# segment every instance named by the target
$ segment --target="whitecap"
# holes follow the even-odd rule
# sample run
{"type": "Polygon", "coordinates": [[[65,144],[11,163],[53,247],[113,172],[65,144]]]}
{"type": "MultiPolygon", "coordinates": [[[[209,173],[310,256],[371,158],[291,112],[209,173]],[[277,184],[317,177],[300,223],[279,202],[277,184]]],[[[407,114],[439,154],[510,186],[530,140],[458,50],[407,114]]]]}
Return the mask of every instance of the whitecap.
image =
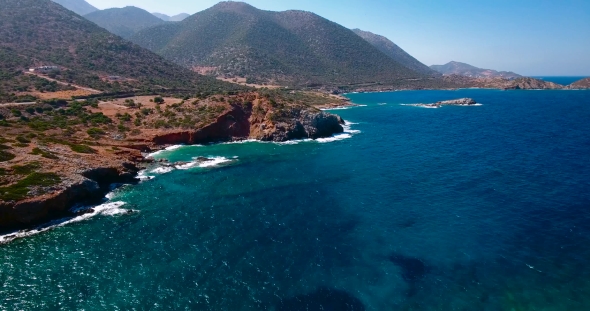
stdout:
{"type": "Polygon", "coordinates": [[[172,167],[157,167],[157,168],[151,171],[151,173],[161,174],[165,174],[170,172],[174,170],[174,168],[172,167]]]}
{"type": "Polygon", "coordinates": [[[214,157],[212,158],[209,159],[211,160],[198,163],[198,166],[202,168],[216,166],[225,163],[230,162],[233,160],[223,157],[214,157]]]}
{"type": "Polygon", "coordinates": [[[337,134],[330,137],[316,139],[317,142],[322,143],[327,143],[342,140],[347,139],[352,137],[352,135],[348,133],[344,133],[340,134],[337,134]]]}
{"type": "MultiPolygon", "coordinates": [[[[146,156],[148,158],[152,158],[155,156],[167,151],[172,151],[186,146],[184,145],[172,145],[161,150],[151,153],[146,156]]],[[[197,145],[192,145],[195,146],[199,146],[197,145]]]]}
{"type": "Polygon", "coordinates": [[[148,175],[147,176],[148,172],[147,170],[141,170],[138,174],[136,178],[140,180],[141,181],[145,181],[150,180],[156,178],[153,176],[148,175]]]}
{"type": "MultiPolygon", "coordinates": [[[[131,212],[138,212],[134,210],[121,209],[121,207],[127,203],[119,201],[118,202],[111,202],[99,205],[92,208],[92,212],[71,218],[65,218],[53,221],[37,227],[31,230],[24,231],[20,231],[0,236],[0,244],[5,244],[14,240],[28,237],[70,224],[86,220],[98,215],[114,216],[115,215],[127,214],[131,212]]],[[[81,211],[87,209],[86,207],[72,208],[72,212],[81,211]]]]}

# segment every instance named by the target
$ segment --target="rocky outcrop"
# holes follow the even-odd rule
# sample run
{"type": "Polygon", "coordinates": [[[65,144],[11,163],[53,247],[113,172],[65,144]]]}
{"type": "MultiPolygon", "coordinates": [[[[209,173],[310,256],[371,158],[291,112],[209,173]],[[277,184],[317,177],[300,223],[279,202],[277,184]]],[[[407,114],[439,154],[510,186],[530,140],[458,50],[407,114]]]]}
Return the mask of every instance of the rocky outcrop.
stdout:
{"type": "Polygon", "coordinates": [[[74,180],[70,180],[56,189],[52,193],[17,202],[4,202],[0,203],[0,232],[16,229],[27,228],[61,217],[75,216],[70,210],[75,204],[96,202],[104,197],[105,194],[110,190],[109,185],[116,183],[132,183],[136,182],[134,177],[138,170],[133,164],[128,164],[127,167],[115,168],[117,167],[97,168],[85,171],[74,180]]]}
{"type": "Polygon", "coordinates": [[[153,144],[158,145],[187,144],[202,144],[214,142],[254,139],[265,141],[274,141],[281,142],[294,139],[327,137],[337,133],[343,132],[344,121],[339,117],[308,106],[297,106],[275,109],[269,104],[259,101],[253,104],[243,105],[232,105],[212,123],[198,130],[170,132],[153,137],[153,144]]]}
{"type": "Polygon", "coordinates": [[[423,104],[422,103],[416,104],[404,104],[407,106],[412,106],[428,108],[439,108],[443,106],[472,106],[479,105],[474,99],[470,98],[462,98],[460,99],[441,101],[435,103],[423,104]]]}
{"type": "Polygon", "coordinates": [[[476,105],[477,103],[474,99],[470,98],[463,98],[461,99],[450,100],[444,101],[440,101],[435,104],[441,106],[445,105],[464,106],[476,105]]]}
{"type": "Polygon", "coordinates": [[[527,77],[524,78],[519,78],[511,81],[507,86],[503,87],[505,89],[515,89],[528,90],[551,89],[562,89],[565,87],[562,85],[551,82],[527,77]]]}
{"type": "Polygon", "coordinates": [[[571,90],[580,89],[590,89],[590,77],[575,82],[567,86],[568,89],[573,89],[571,90]]]}
{"type": "Polygon", "coordinates": [[[475,78],[456,75],[450,75],[442,77],[446,81],[464,88],[487,88],[509,90],[534,90],[557,89],[564,89],[563,85],[558,84],[551,82],[527,77],[523,77],[515,79],[509,79],[500,77],[486,78],[475,78]]]}

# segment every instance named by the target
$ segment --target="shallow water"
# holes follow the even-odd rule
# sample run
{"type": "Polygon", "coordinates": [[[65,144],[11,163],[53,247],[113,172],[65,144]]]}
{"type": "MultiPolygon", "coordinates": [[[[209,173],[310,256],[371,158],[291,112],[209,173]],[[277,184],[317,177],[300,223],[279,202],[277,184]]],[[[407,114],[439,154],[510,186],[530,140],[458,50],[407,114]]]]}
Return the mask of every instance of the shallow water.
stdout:
{"type": "Polygon", "coordinates": [[[590,306],[590,269],[585,267],[590,257],[590,165],[588,161],[590,152],[590,91],[519,91],[463,90],[459,91],[416,91],[349,95],[354,102],[367,106],[336,111],[345,119],[354,122],[346,136],[325,140],[278,144],[253,142],[183,147],[154,155],[188,163],[200,156],[217,158],[215,165],[199,165],[163,172],[148,170],[144,175],[155,177],[136,186],[123,188],[112,194],[111,202],[127,202],[122,208],[139,211],[135,213],[106,213],[0,246],[0,310],[82,309],[87,310],[442,310],[588,310],[590,306]],[[445,107],[433,109],[399,105],[431,102],[470,96],[484,105],[476,107],[445,107]]]}

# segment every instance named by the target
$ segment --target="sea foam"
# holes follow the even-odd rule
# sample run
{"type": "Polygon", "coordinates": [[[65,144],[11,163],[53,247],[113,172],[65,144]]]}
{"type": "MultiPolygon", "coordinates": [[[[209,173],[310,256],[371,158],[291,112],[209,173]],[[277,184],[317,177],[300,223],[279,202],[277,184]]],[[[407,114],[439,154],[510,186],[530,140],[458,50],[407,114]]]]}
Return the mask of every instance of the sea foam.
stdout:
{"type": "MultiPolygon", "coordinates": [[[[25,238],[45,232],[74,223],[86,220],[98,215],[112,216],[126,214],[137,211],[124,209],[120,208],[127,203],[119,201],[117,202],[110,202],[93,207],[92,208],[92,212],[69,218],[64,218],[41,225],[31,230],[24,231],[20,231],[0,236],[0,244],[5,244],[17,239],[25,238]]],[[[81,208],[76,208],[71,210],[72,212],[76,212],[88,209],[86,206],[81,208]]]]}

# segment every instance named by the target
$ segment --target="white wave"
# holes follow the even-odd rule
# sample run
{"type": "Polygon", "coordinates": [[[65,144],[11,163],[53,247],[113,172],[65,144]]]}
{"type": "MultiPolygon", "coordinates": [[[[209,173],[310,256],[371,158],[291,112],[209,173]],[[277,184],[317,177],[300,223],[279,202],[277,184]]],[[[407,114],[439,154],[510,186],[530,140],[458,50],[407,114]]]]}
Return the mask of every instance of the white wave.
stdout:
{"type": "Polygon", "coordinates": [[[209,159],[211,160],[209,161],[207,161],[198,163],[198,166],[202,168],[216,166],[225,163],[230,162],[233,160],[223,157],[214,157],[209,159]]]}
{"type": "Polygon", "coordinates": [[[378,105],[383,106],[383,105],[387,105],[387,103],[378,103],[378,105]]]}
{"type": "Polygon", "coordinates": [[[234,141],[221,143],[222,145],[237,144],[251,143],[256,142],[260,142],[260,140],[252,139],[248,139],[246,140],[234,141]]]}
{"type": "Polygon", "coordinates": [[[340,134],[337,134],[330,137],[316,139],[317,142],[322,143],[327,143],[342,140],[347,139],[352,137],[352,135],[348,133],[344,133],[340,134]]]}
{"type": "Polygon", "coordinates": [[[191,162],[184,164],[180,165],[176,165],[175,168],[181,170],[187,170],[194,167],[198,165],[198,163],[196,162],[191,162]]]}
{"type": "MultiPolygon", "coordinates": [[[[92,208],[92,212],[71,218],[65,218],[53,221],[30,230],[26,231],[20,231],[0,236],[0,244],[5,244],[17,239],[25,238],[74,223],[86,220],[98,215],[114,216],[115,215],[127,214],[131,212],[138,212],[134,210],[121,209],[121,207],[127,203],[123,202],[118,202],[111,202],[96,206],[92,208]]],[[[74,212],[84,210],[86,207],[71,210],[74,212]]]]}
{"type": "Polygon", "coordinates": [[[161,174],[165,174],[170,172],[174,170],[174,168],[172,167],[157,167],[157,168],[151,171],[151,173],[161,174]]]}
{"type": "Polygon", "coordinates": [[[350,106],[347,106],[331,108],[327,108],[319,109],[323,111],[336,110],[346,110],[359,107],[367,107],[367,105],[354,105],[350,106]]]}
{"type": "Polygon", "coordinates": [[[148,175],[147,176],[148,172],[147,170],[141,170],[138,174],[136,178],[140,180],[141,181],[145,181],[150,180],[156,178],[153,176],[148,175]]]}
{"type": "Polygon", "coordinates": [[[433,109],[437,109],[441,107],[441,106],[428,105],[424,104],[401,104],[399,105],[406,106],[410,106],[424,108],[433,109]]]}
{"type": "MultiPolygon", "coordinates": [[[[158,151],[149,154],[145,157],[149,158],[153,157],[167,151],[172,151],[186,146],[184,145],[173,145],[158,151]]],[[[195,146],[199,146],[197,145],[192,145],[195,146]]]]}

